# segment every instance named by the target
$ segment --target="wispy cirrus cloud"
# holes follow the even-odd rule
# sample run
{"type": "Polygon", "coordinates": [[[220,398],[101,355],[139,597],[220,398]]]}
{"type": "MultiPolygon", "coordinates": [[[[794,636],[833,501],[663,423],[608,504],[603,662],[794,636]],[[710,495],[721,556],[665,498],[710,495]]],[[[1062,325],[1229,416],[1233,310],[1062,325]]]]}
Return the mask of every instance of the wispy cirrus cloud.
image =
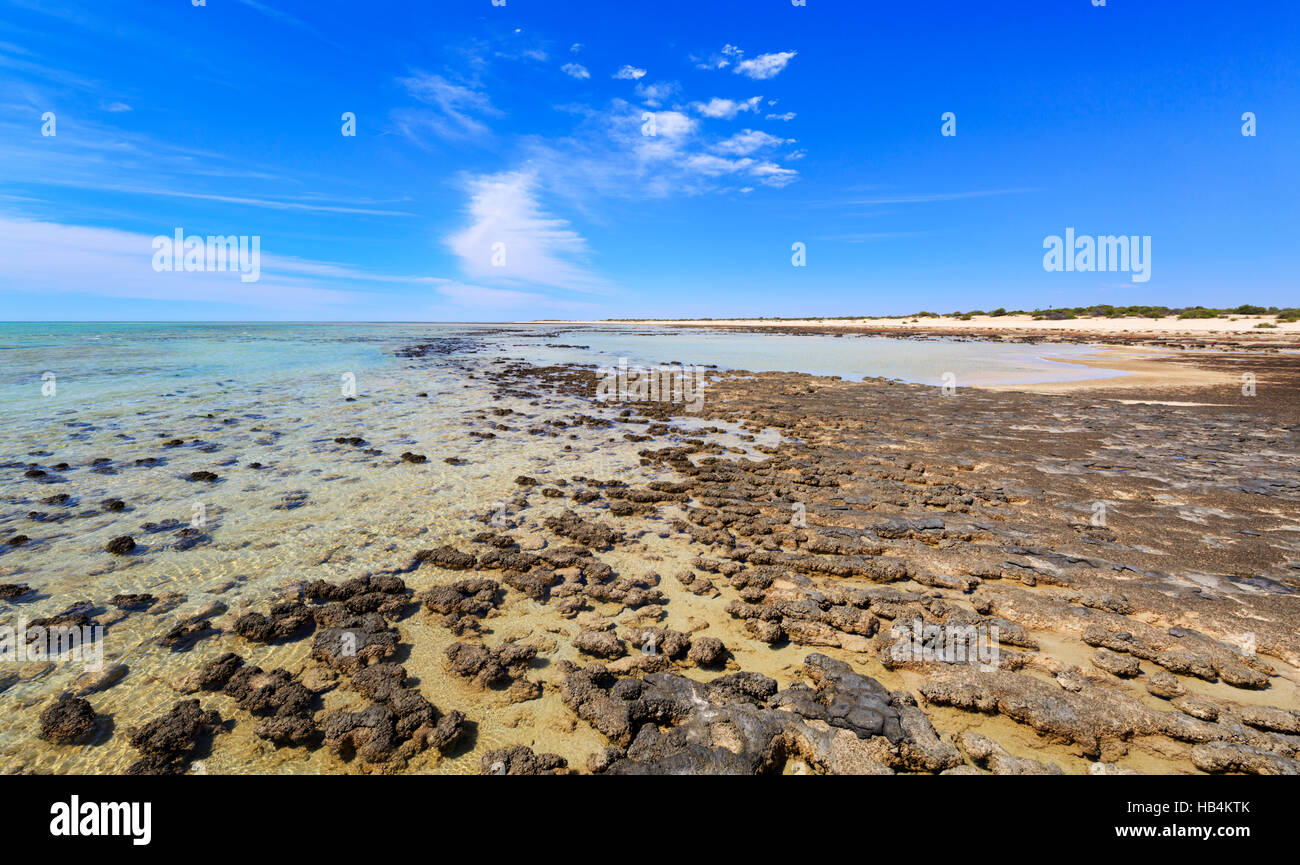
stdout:
{"type": "Polygon", "coordinates": [[[46,181],[56,185],[70,185],[85,189],[93,189],[137,195],[167,197],[211,201],[274,210],[378,216],[413,216],[410,212],[359,206],[342,203],[326,203],[315,200],[301,200],[225,195],[214,193],[188,192],[172,189],[107,183],[46,181]]]}
{"type": "Polygon", "coordinates": [[[673,98],[680,91],[680,85],[674,81],[667,82],[647,83],[642,82],[637,84],[635,91],[638,98],[649,107],[658,108],[673,98]]]}
{"type": "Polygon", "coordinates": [[[872,206],[914,204],[920,204],[1020,194],[1037,191],[1033,188],[1010,188],[1006,189],[973,190],[969,191],[930,193],[905,193],[856,197],[850,199],[830,200],[821,203],[825,206],[872,206]]]}
{"type": "Polygon", "coordinates": [[[303,270],[303,263],[286,260],[279,266],[271,255],[262,256],[260,281],[244,284],[238,271],[154,272],[153,267],[153,236],[118,230],[0,216],[0,258],[6,265],[0,272],[0,293],[53,298],[68,295],[229,304],[265,309],[287,309],[360,304],[375,299],[370,293],[349,288],[332,287],[294,274],[303,270]]]}
{"type": "Polygon", "coordinates": [[[715,145],[715,149],[720,152],[740,156],[749,155],[759,150],[777,147],[787,144],[794,143],[794,139],[786,139],[758,130],[746,129],[715,145]]]}
{"type": "Polygon", "coordinates": [[[492,282],[545,287],[582,292],[605,292],[609,285],[590,269],[587,262],[590,254],[586,240],[571,227],[568,221],[550,214],[540,203],[537,177],[530,172],[517,171],[471,177],[466,183],[468,225],[446,238],[446,244],[459,259],[463,272],[472,279],[492,282]]]}
{"type": "Polygon", "coordinates": [[[306,312],[323,320],[402,319],[508,317],[528,308],[530,314],[591,312],[596,306],[587,301],[552,298],[543,293],[471,284],[455,279],[382,273],[343,264],[262,253],[259,281],[242,283],[239,271],[153,271],[154,236],[121,230],[27,219],[0,214],[0,257],[7,265],[0,272],[0,298],[49,299],[48,320],[63,319],[68,297],[155,301],[166,311],[174,303],[237,307],[259,318],[301,318],[306,312]]]}
{"type": "Polygon", "coordinates": [[[560,68],[564,73],[576,79],[590,79],[591,75],[588,69],[580,64],[574,63],[566,63],[560,68]]]}
{"type": "MultiPolygon", "coordinates": [[[[387,217],[410,217],[407,211],[375,204],[362,196],[349,200],[345,195],[301,195],[307,181],[230,154],[182,145],[137,132],[123,130],[84,115],[58,116],[58,137],[46,138],[34,133],[20,111],[16,117],[0,103],[0,181],[20,189],[81,189],[125,195],[205,201],[289,212],[387,217]]],[[[73,218],[66,206],[59,219],[73,218]]]]}
{"type": "Polygon", "coordinates": [[[455,82],[441,75],[417,71],[411,75],[397,79],[410,95],[429,107],[425,109],[400,109],[394,112],[393,119],[404,134],[423,143],[423,139],[418,133],[422,130],[432,131],[438,138],[461,141],[486,137],[491,131],[481,117],[497,117],[502,113],[493,106],[487,94],[477,82],[455,82]]]}
{"type": "Polygon", "coordinates": [[[698,69],[710,70],[725,69],[741,58],[744,52],[736,46],[727,43],[719,52],[702,59],[694,57],[692,59],[698,69]]]}

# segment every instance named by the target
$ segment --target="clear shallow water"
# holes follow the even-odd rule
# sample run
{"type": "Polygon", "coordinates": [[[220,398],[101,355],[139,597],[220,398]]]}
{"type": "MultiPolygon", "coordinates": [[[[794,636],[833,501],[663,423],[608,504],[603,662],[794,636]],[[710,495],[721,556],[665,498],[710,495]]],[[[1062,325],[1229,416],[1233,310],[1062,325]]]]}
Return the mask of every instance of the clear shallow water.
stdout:
{"type": "MultiPolygon", "coordinates": [[[[165,712],[181,697],[170,683],[224,651],[237,651],[253,663],[297,672],[306,665],[310,640],[260,648],[231,635],[202,640],[191,651],[172,653],[154,642],[178,619],[218,602],[230,611],[213,619],[220,625],[313,579],[337,580],[407,565],[415,550],[462,542],[484,528],[479,519],[513,498],[520,473],[549,483],[579,475],[643,483],[658,476],[639,464],[638,445],[604,430],[570,426],[559,439],[531,435],[535,421],[511,415],[490,441],[466,435],[486,428],[485,410],[502,406],[541,420],[567,412],[614,415],[620,406],[594,410],[590,401],[571,398],[501,399],[480,372],[511,357],[544,363],[678,362],[750,369],[800,369],[852,377],[886,375],[918,381],[953,370],[961,384],[978,375],[1046,375],[1035,347],[687,332],[601,327],[571,328],[480,325],[262,325],[4,324],[0,334],[0,538],[28,535],[26,546],[0,546],[0,583],[28,583],[39,592],[29,603],[0,603],[0,626],[55,613],[86,599],[104,611],[114,593],[176,594],[180,605],[161,615],[136,613],[109,625],[105,660],[131,669],[123,682],[89,699],[119,730],[84,747],[53,747],[35,739],[38,712],[84,670],[80,663],[0,665],[0,678],[19,676],[0,693],[0,771],[122,772],[138,755],[119,733],[165,712]],[[404,345],[439,337],[470,338],[457,353],[414,362],[395,354],[404,345]],[[184,550],[174,532],[189,524],[198,504],[206,511],[203,544],[184,550]],[[104,552],[108,540],[126,533],[137,539],[138,554],[119,558],[104,552]],[[356,379],[356,401],[346,401],[340,387],[345,372],[356,379]],[[397,458],[406,449],[428,456],[428,463],[412,467],[397,458]],[[335,436],[364,436],[366,449],[337,445],[335,436]],[[220,475],[215,484],[187,480],[199,469],[220,475]],[[125,511],[111,512],[101,506],[109,498],[125,501],[125,511]],[[42,393],[44,372],[55,373],[53,393],[42,393]],[[71,497],[65,506],[42,501],[61,492],[71,497]],[[45,478],[24,477],[33,465],[47,471],[45,478]],[[467,461],[460,467],[443,463],[451,455],[467,461]]],[[[401,660],[439,708],[464,710],[479,724],[475,751],[453,759],[422,758],[415,771],[476,772],[478,752],[505,744],[534,743],[579,764],[603,743],[587,727],[576,727],[554,694],[513,707],[498,692],[474,692],[442,669],[442,649],[456,638],[417,613],[399,625],[410,653],[401,660]]],[[[252,736],[253,724],[222,695],[203,695],[204,702],[239,722],[205,761],[205,771],[328,772],[348,769],[324,750],[276,749],[252,736]]],[[[518,597],[489,640],[557,634],[549,663],[573,656],[566,624],[545,607],[518,597]]],[[[542,500],[518,515],[519,535],[547,536],[536,526],[565,507],[564,500],[542,500]]],[[[689,562],[691,552],[652,538],[648,542],[663,574],[689,562]]],[[[708,612],[684,592],[666,625],[683,629],[708,612]]],[[[324,708],[360,708],[356,695],[341,689],[326,695],[324,708]]],[[[709,434],[712,441],[753,454],[754,445],[734,433],[709,434]]],[[[422,569],[407,579],[417,591],[445,578],[422,569]]],[[[625,563],[633,572],[648,566],[634,555],[625,563]]],[[[730,646],[748,638],[718,630],[730,646]]],[[[606,556],[617,570],[628,552],[606,556]]]]}
{"type": "Polygon", "coordinates": [[[460,334],[485,336],[503,352],[538,363],[582,362],[612,365],[624,356],[633,364],[672,362],[757,371],[799,371],[854,380],[878,376],[934,385],[943,384],[944,373],[952,372],[958,385],[1011,384],[1080,380],[1124,374],[1054,361],[1084,358],[1095,351],[1087,346],[1055,345],[1050,347],[950,340],[909,340],[874,337],[759,334],[611,325],[566,327],[506,325],[322,325],[86,323],[82,324],[0,323],[0,404],[6,413],[35,409],[42,401],[42,374],[53,372],[58,391],[73,400],[118,401],[118,410],[130,408],[134,399],[168,398],[172,389],[231,389],[293,381],[306,388],[338,386],[341,374],[381,370],[396,363],[391,349],[419,339],[460,334]],[[582,349],[551,347],[582,344],[582,349]]]}
{"type": "MultiPolygon", "coordinates": [[[[594,325],[557,331],[558,339],[541,342],[580,343],[590,347],[583,359],[605,365],[627,356],[630,363],[671,362],[756,371],[791,371],[838,377],[853,381],[869,377],[882,377],[940,386],[946,373],[952,373],[958,386],[1074,381],[1125,375],[1118,371],[1101,370],[1055,361],[1085,358],[1097,351],[1089,346],[1065,345],[1041,346],[946,339],[915,340],[880,337],[771,334],[718,331],[696,328],[666,328],[594,325]]],[[[571,353],[536,346],[536,355],[553,363],[573,359],[571,353]]]]}

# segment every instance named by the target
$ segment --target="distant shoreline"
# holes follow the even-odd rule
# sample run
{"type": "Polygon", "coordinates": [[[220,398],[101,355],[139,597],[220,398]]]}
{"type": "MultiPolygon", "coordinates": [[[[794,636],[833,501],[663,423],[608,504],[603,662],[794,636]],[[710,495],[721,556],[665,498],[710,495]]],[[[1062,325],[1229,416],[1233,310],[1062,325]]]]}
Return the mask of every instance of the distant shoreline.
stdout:
{"type": "Polygon", "coordinates": [[[1156,318],[1124,317],[1120,318],[1090,317],[1053,320],[1025,315],[955,317],[951,316],[775,319],[755,318],[596,320],[538,320],[518,323],[536,324],[669,326],[674,327],[770,329],[815,328],[830,331],[836,330],[857,331],[865,329],[913,334],[940,331],[948,334],[991,337],[1003,333],[1053,335],[1080,337],[1200,337],[1226,336],[1235,339],[1300,341],[1300,321],[1278,321],[1274,314],[1182,319],[1175,316],[1156,318]]]}

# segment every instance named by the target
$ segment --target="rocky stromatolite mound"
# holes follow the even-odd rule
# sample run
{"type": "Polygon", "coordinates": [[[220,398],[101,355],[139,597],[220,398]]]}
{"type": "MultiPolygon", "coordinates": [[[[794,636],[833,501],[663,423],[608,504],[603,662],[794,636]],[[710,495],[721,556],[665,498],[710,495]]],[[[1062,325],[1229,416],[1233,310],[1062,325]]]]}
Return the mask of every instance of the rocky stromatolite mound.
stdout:
{"type": "MultiPolygon", "coordinates": [[[[230,676],[224,687],[224,692],[236,700],[238,708],[263,718],[254,730],[255,735],[279,746],[311,745],[319,741],[322,735],[314,720],[316,695],[283,669],[277,669],[267,672],[256,666],[239,666],[230,676]]],[[[230,663],[223,658],[216,662],[224,671],[230,663]]]]}
{"type": "Polygon", "coordinates": [[[437,548],[418,551],[414,559],[414,565],[432,564],[445,569],[454,570],[464,570],[473,568],[477,559],[471,554],[458,551],[449,546],[445,545],[437,548]]]}
{"type": "Polygon", "coordinates": [[[538,754],[526,746],[518,745],[490,751],[480,757],[480,772],[485,775],[552,775],[569,774],[568,763],[564,758],[548,753],[538,754]]]}
{"type": "Polygon", "coordinates": [[[728,652],[723,642],[717,638],[704,636],[692,639],[687,656],[689,660],[703,667],[714,667],[722,665],[728,655],[728,652]]]}
{"type": "MultiPolygon", "coordinates": [[[[1175,707],[1183,711],[1160,711],[1113,687],[1078,676],[1059,676],[1055,683],[1024,672],[1006,670],[982,671],[969,667],[955,666],[935,671],[919,688],[927,702],[980,713],[1000,714],[1034,729],[1045,741],[1071,745],[1088,758],[1111,762],[1127,753],[1132,742],[1151,735],[1193,744],[1204,754],[1233,754],[1238,746],[1272,753],[1279,761],[1299,765],[1300,751],[1290,730],[1278,730],[1296,723],[1296,716],[1290,711],[1268,707],[1248,707],[1184,698],[1175,701],[1175,707]],[[1217,750],[1199,747],[1214,744],[1225,746],[1217,750]]],[[[1243,768],[1230,771],[1254,771],[1264,764],[1243,758],[1243,768]]],[[[1206,758],[1205,763],[1229,765],[1225,760],[1206,758]]]]}
{"type": "Polygon", "coordinates": [[[397,664],[379,663],[353,675],[351,682],[352,688],[372,701],[367,707],[357,712],[336,711],[326,714],[323,724],[325,745],[346,760],[356,755],[366,767],[389,771],[403,769],[412,757],[430,747],[444,753],[451,750],[465,734],[468,725],[462,712],[454,711],[443,714],[416,689],[407,685],[405,669],[397,664]]]}
{"type": "Polygon", "coordinates": [[[598,664],[579,669],[569,663],[560,691],[565,704],[609,738],[615,747],[591,758],[591,769],[614,774],[759,774],[780,772],[792,765],[823,773],[888,773],[898,770],[939,772],[964,762],[958,750],[941,742],[927,719],[907,696],[891,694],[873,679],[856,673],[846,664],[815,653],[805,659],[805,671],[814,685],[797,684],[781,691],[774,680],[755,673],[734,673],[703,683],[670,673],[651,673],[642,680],[614,677],[598,664]]]}
{"type": "Polygon", "coordinates": [[[404,611],[410,600],[411,593],[401,578],[391,575],[367,575],[336,584],[320,580],[309,582],[304,593],[311,600],[331,602],[340,605],[350,614],[376,613],[396,617],[404,611]]]}
{"type": "Polygon", "coordinates": [[[493,579],[468,579],[445,585],[434,586],[417,595],[417,600],[423,604],[426,610],[440,615],[442,624],[458,635],[479,630],[479,622],[490,614],[499,606],[501,599],[501,585],[493,579]]]}
{"type": "Polygon", "coordinates": [[[535,698],[541,694],[540,686],[526,678],[526,674],[537,653],[536,647],[513,642],[508,642],[491,649],[481,644],[458,642],[446,647],[447,667],[455,674],[467,680],[477,688],[487,688],[510,682],[509,695],[512,702],[520,702],[535,698]]]}
{"type": "Polygon", "coordinates": [[[569,539],[582,546],[598,550],[607,550],[623,540],[623,534],[600,521],[584,519],[573,511],[567,509],[559,516],[549,517],[544,520],[545,527],[556,534],[569,539]]]}
{"type": "Polygon", "coordinates": [[[255,612],[244,613],[235,619],[231,630],[250,641],[264,643],[291,638],[314,622],[313,611],[299,601],[284,601],[271,606],[267,615],[255,612]]]}
{"type": "Polygon", "coordinates": [[[155,596],[145,593],[137,593],[135,594],[117,594],[110,599],[109,603],[116,608],[125,612],[141,612],[150,608],[158,600],[155,596]]]}
{"type": "Polygon", "coordinates": [[[136,549],[136,541],[130,536],[120,536],[109,541],[105,548],[110,554],[121,556],[128,555],[136,549]]]}
{"type": "Polygon", "coordinates": [[[183,651],[187,650],[200,640],[210,636],[214,636],[216,632],[206,615],[194,615],[183,618],[175,623],[168,631],[158,638],[158,644],[174,651],[183,651]]]}
{"type": "Polygon", "coordinates": [[[221,716],[215,711],[203,711],[198,700],[178,702],[169,713],[153,720],[129,733],[129,743],[146,755],[126,769],[126,774],[168,775],[184,773],[206,738],[221,729],[221,716]]]}
{"type": "Polygon", "coordinates": [[[351,673],[389,657],[396,652],[399,642],[399,633],[378,613],[367,613],[356,616],[345,616],[324,621],[314,635],[311,656],[338,671],[351,673]]]}
{"type": "Polygon", "coordinates": [[[45,708],[39,716],[40,728],[38,734],[41,739],[57,744],[68,744],[84,741],[95,727],[96,715],[90,703],[84,699],[66,695],[45,708]]]}
{"type": "Polygon", "coordinates": [[[221,691],[230,679],[244,664],[244,659],[235,653],[227,652],[206,664],[192,675],[192,688],[208,691],[221,691]]]}

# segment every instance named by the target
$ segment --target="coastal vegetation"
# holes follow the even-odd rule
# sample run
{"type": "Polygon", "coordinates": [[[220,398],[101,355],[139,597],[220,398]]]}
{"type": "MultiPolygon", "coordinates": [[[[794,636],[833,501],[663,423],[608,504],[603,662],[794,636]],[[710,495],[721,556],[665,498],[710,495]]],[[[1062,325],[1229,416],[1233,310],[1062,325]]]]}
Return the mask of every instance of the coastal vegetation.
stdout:
{"type": "MultiPolygon", "coordinates": [[[[803,316],[799,317],[759,316],[742,316],[745,320],[764,321],[795,321],[811,319],[830,321],[847,321],[868,318],[899,319],[914,319],[947,317],[970,321],[977,316],[1000,317],[1022,315],[1032,316],[1036,320],[1064,320],[1088,318],[1125,318],[1132,317],[1156,319],[1175,317],[1179,319],[1205,319],[1237,316],[1275,315],[1280,323],[1300,321],[1300,308],[1292,307],[1283,308],[1245,304],[1230,308],[1215,308],[1200,306],[1176,307],[1140,305],[1118,306],[1102,304],[1073,307],[1036,308],[1032,310],[998,308],[990,311],[978,310],[949,312],[945,315],[925,310],[906,315],[803,316]]],[[[688,321],[728,321],[736,318],[697,317],[665,320],[688,321]]],[[[605,319],[612,322],[641,320],[637,319],[605,319]]]]}

